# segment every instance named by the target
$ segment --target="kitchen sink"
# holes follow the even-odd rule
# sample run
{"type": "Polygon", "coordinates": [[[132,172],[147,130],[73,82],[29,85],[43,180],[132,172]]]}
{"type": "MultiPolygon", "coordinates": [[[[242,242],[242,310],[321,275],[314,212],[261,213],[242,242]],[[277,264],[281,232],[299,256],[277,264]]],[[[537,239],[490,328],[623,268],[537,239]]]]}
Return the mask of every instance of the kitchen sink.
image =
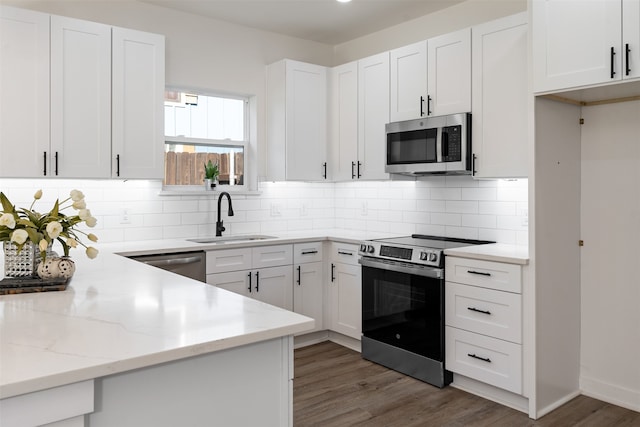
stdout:
{"type": "Polygon", "coordinates": [[[187,241],[198,243],[207,244],[228,243],[232,242],[253,241],[258,241],[278,238],[274,236],[264,235],[237,235],[235,236],[224,236],[210,237],[191,239],[187,239],[187,241]]]}

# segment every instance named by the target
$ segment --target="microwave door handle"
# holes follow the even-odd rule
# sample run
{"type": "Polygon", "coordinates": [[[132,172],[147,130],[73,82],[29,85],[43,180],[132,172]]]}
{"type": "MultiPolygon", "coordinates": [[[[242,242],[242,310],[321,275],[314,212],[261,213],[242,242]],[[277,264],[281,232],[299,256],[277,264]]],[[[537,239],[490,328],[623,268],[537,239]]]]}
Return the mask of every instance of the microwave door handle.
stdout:
{"type": "Polygon", "coordinates": [[[449,154],[449,138],[448,133],[447,131],[443,129],[442,131],[441,140],[441,148],[442,160],[444,161],[449,154]]]}

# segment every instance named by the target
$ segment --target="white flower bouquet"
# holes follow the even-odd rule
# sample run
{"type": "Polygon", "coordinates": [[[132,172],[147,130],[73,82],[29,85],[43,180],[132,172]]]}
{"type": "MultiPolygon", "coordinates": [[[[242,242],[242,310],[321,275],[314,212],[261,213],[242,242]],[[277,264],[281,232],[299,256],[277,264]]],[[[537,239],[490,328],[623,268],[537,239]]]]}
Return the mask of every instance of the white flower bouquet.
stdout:
{"type": "Polygon", "coordinates": [[[56,240],[61,243],[65,256],[69,256],[69,248],[75,248],[79,245],[85,247],[85,254],[92,259],[98,255],[98,250],[94,247],[85,245],[79,238],[79,234],[83,235],[92,242],[98,242],[98,237],[91,233],[85,233],[75,227],[83,222],[89,227],[95,227],[97,221],[86,206],[83,192],[76,190],[72,190],[69,197],[61,202],[57,200],[49,212],[42,214],[33,209],[35,202],[42,197],[42,190],[38,190],[34,195],[34,200],[29,209],[17,208],[8,200],[4,193],[0,192],[0,203],[2,207],[2,214],[0,218],[0,241],[13,242],[20,252],[25,243],[31,242],[38,247],[41,256],[44,261],[48,249],[56,240]],[[70,208],[74,209],[78,212],[74,215],[67,215],[61,212],[70,208]]]}

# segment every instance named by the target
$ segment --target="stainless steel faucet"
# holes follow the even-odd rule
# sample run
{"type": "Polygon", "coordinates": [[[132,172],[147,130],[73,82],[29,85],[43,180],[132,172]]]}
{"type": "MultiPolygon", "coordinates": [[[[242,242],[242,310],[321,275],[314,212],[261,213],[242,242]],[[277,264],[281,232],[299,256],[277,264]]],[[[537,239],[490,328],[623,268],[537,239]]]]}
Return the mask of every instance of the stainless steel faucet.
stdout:
{"type": "Polygon", "coordinates": [[[225,227],[223,226],[223,222],[221,219],[221,203],[223,196],[226,196],[228,200],[228,216],[234,216],[232,205],[231,197],[228,192],[222,192],[219,196],[217,206],[217,213],[216,232],[216,236],[222,236],[222,232],[225,231],[225,227]]]}

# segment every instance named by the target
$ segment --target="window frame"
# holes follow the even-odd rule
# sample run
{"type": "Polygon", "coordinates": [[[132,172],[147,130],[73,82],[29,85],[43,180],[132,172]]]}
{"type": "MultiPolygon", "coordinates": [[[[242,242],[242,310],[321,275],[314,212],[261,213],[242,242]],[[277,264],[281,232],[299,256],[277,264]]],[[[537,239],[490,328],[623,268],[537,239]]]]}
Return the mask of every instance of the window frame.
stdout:
{"type": "MultiPolygon", "coordinates": [[[[178,92],[203,96],[241,100],[244,104],[243,109],[243,128],[244,140],[240,141],[228,139],[219,139],[197,138],[178,136],[171,136],[163,135],[163,152],[167,143],[189,145],[200,145],[216,147],[242,147],[243,151],[243,184],[239,185],[219,184],[215,191],[244,192],[249,191],[251,187],[248,181],[248,165],[249,153],[251,145],[251,137],[250,133],[251,125],[250,121],[251,97],[247,95],[232,94],[189,88],[165,87],[165,91],[178,92]]],[[[164,176],[163,175],[162,186],[162,192],[166,194],[176,193],[176,194],[210,192],[204,189],[204,183],[201,185],[196,184],[190,185],[166,185],[164,176]]]]}

